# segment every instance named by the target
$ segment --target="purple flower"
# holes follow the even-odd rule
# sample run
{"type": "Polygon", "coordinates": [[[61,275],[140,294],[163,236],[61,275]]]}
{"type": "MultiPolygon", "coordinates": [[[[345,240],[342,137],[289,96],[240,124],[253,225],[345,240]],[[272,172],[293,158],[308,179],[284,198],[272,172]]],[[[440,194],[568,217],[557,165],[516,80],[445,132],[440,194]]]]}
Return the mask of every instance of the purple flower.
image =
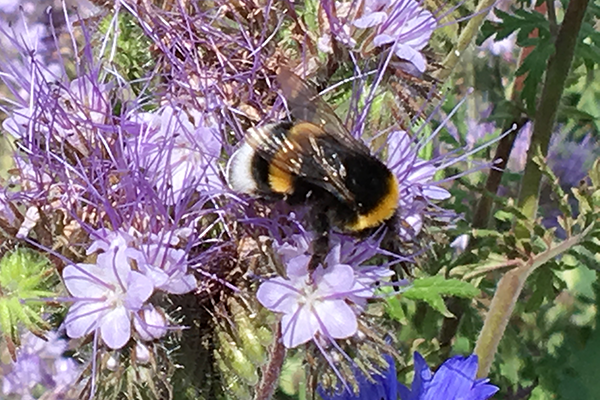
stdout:
{"type": "Polygon", "coordinates": [[[219,177],[217,160],[220,155],[222,143],[214,119],[208,116],[196,115],[190,119],[187,113],[171,106],[167,106],[152,114],[137,114],[134,119],[143,125],[143,132],[135,140],[130,157],[142,168],[146,170],[159,190],[168,191],[167,204],[175,204],[186,194],[188,189],[194,189],[200,192],[212,189],[220,189],[223,185],[219,177]]]}
{"type": "Polygon", "coordinates": [[[423,73],[426,68],[426,59],[420,52],[427,44],[433,31],[437,26],[437,21],[430,12],[420,7],[420,3],[415,0],[365,0],[363,15],[354,21],[355,27],[363,29],[374,28],[376,33],[373,39],[373,46],[378,47],[391,44],[397,57],[407,62],[403,66],[406,72],[416,75],[423,73]]]}
{"type": "Polygon", "coordinates": [[[600,155],[600,143],[591,132],[579,140],[574,140],[569,137],[566,129],[562,129],[552,135],[548,152],[548,164],[559,180],[561,186],[568,188],[577,186],[581,180],[585,178],[587,174],[594,162],[600,155]]]}
{"type": "Polygon", "coordinates": [[[287,278],[279,277],[268,280],[259,287],[257,297],[260,303],[271,311],[284,314],[281,321],[282,327],[283,344],[290,349],[305,343],[319,335],[333,339],[339,339],[351,337],[357,332],[358,327],[356,315],[350,304],[346,301],[353,293],[355,282],[354,271],[351,266],[342,264],[336,265],[330,265],[325,270],[321,265],[311,275],[308,271],[309,255],[300,255],[290,260],[287,264],[287,278]]]}
{"type": "Polygon", "coordinates": [[[357,393],[351,392],[346,388],[335,393],[329,393],[319,387],[319,394],[326,400],[396,400],[400,398],[400,400],[487,400],[500,389],[488,383],[488,379],[475,379],[478,361],[476,354],[467,357],[455,356],[445,361],[438,369],[435,374],[432,373],[423,357],[416,351],[414,355],[415,367],[415,374],[411,390],[397,381],[394,361],[390,356],[385,357],[390,367],[380,373],[371,374],[371,379],[367,379],[361,371],[355,371],[358,385],[357,393]]]}
{"type": "Polygon", "coordinates": [[[93,242],[87,250],[87,254],[91,254],[99,250],[108,251],[118,248],[124,248],[126,256],[131,260],[135,260],[138,270],[152,281],[155,288],[167,293],[178,294],[188,293],[197,287],[196,278],[188,270],[187,255],[184,250],[171,247],[179,243],[179,239],[174,233],[167,233],[161,236],[150,234],[143,238],[141,234],[131,230],[132,234],[126,233],[121,230],[113,231],[106,229],[100,229],[94,232],[99,238],[93,242]],[[146,242],[140,244],[142,240],[146,242]]]}
{"type": "Polygon", "coordinates": [[[399,235],[408,240],[422,230],[424,209],[430,202],[442,200],[449,198],[450,194],[447,190],[439,186],[438,182],[433,181],[434,175],[438,170],[432,161],[421,160],[417,155],[417,151],[413,147],[412,141],[404,131],[390,132],[388,139],[388,165],[391,171],[396,175],[399,186],[399,204],[400,216],[404,223],[399,226],[399,235]]]}
{"type": "Polygon", "coordinates": [[[434,374],[429,368],[425,360],[419,353],[414,352],[415,375],[410,389],[400,383],[399,388],[400,400],[483,400],[488,399],[500,389],[488,383],[489,379],[476,379],[478,360],[476,354],[467,357],[455,356],[445,361],[434,374]]]}
{"type": "Polygon", "coordinates": [[[64,392],[75,383],[80,373],[80,368],[72,358],[62,357],[67,347],[67,341],[61,338],[57,332],[51,331],[46,334],[47,340],[39,338],[28,332],[23,336],[22,344],[17,353],[16,361],[9,366],[2,366],[2,388],[1,393],[6,396],[19,395],[21,399],[33,399],[33,393],[39,393],[43,391],[46,395],[50,394],[59,395],[64,392]]]}
{"type": "Polygon", "coordinates": [[[96,128],[105,122],[110,113],[110,105],[107,99],[107,94],[110,89],[108,85],[101,84],[87,75],[73,80],[68,85],[56,84],[37,88],[43,93],[35,93],[39,96],[48,96],[47,100],[50,104],[43,107],[37,107],[33,109],[29,107],[14,110],[11,117],[4,121],[3,128],[17,139],[27,138],[33,131],[53,139],[68,143],[84,155],[89,155],[90,149],[90,143],[93,139],[96,128]]]}
{"type": "Polygon", "coordinates": [[[66,286],[73,297],[73,303],[65,319],[67,334],[72,338],[81,338],[94,331],[99,330],[101,338],[108,347],[115,349],[123,347],[131,337],[131,321],[135,313],[139,311],[150,296],[154,289],[152,281],[139,272],[132,270],[131,263],[124,247],[118,247],[97,256],[96,264],[80,264],[68,266],[63,270],[63,277],[66,286]]]}
{"type": "Polygon", "coordinates": [[[375,297],[375,289],[384,281],[394,274],[386,266],[361,266],[379,252],[378,244],[369,239],[359,243],[344,235],[331,235],[332,248],[323,262],[327,267],[320,266],[310,274],[307,268],[311,258],[310,249],[310,233],[292,235],[288,241],[282,244],[277,242],[274,247],[287,269],[287,278],[279,277],[268,280],[260,286],[257,295],[259,302],[271,311],[284,314],[281,321],[284,346],[291,348],[296,347],[312,339],[339,339],[351,337],[356,333],[358,328],[357,317],[363,310],[368,300],[375,297]]]}

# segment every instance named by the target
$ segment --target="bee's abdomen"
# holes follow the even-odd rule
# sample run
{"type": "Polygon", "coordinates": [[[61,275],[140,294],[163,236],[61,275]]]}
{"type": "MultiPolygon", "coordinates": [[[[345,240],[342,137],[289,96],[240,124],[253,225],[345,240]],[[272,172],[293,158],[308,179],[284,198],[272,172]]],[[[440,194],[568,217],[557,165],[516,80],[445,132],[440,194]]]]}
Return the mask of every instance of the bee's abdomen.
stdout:
{"type": "Polygon", "coordinates": [[[343,160],[348,172],[345,181],[348,188],[353,194],[355,200],[353,206],[355,213],[354,217],[347,223],[345,228],[352,231],[359,231],[377,227],[394,216],[398,207],[399,191],[396,177],[383,163],[373,156],[360,156],[343,160]]]}

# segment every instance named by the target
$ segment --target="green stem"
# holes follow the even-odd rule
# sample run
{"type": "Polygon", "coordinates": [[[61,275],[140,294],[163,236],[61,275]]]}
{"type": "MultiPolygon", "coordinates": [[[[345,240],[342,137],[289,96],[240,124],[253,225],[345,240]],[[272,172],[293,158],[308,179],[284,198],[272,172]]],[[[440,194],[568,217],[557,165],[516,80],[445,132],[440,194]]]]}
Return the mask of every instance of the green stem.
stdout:
{"type": "MultiPolygon", "coordinates": [[[[522,210],[524,215],[532,221],[536,218],[539,196],[539,191],[542,173],[537,164],[533,161],[533,157],[539,152],[546,157],[559,104],[574,54],[577,39],[585,12],[588,4],[588,0],[571,0],[566,11],[555,45],[555,52],[548,64],[544,86],[539,105],[536,112],[533,131],[525,169],[518,200],[518,205],[522,210]]],[[[517,224],[515,230],[518,238],[525,238],[529,236],[529,230],[522,224],[517,224]]]]}
{"type": "Polygon", "coordinates": [[[596,225],[592,224],[579,234],[571,237],[546,251],[537,255],[527,263],[506,273],[500,281],[492,301],[474,351],[479,356],[479,364],[478,377],[484,377],[488,375],[499,343],[504,333],[517,301],[527,278],[533,271],[550,260],[565,252],[585,239],[590,232],[594,229],[596,225]]]}
{"type": "Polygon", "coordinates": [[[444,68],[437,74],[436,78],[443,82],[451,75],[460,58],[465,50],[471,43],[474,38],[478,33],[481,25],[496,1],[497,0],[482,0],[479,4],[473,16],[462,31],[456,44],[452,50],[445,59],[442,64],[444,68]]]}

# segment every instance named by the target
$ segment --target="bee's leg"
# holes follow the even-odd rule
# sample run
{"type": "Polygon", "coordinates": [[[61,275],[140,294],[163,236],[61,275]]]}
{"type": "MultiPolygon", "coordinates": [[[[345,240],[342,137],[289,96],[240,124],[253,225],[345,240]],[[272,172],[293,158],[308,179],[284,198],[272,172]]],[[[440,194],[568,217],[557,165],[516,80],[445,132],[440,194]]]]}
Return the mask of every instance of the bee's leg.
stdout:
{"type": "MultiPolygon", "coordinates": [[[[313,253],[308,267],[311,272],[315,270],[324,261],[326,256],[329,251],[329,234],[330,226],[328,217],[325,212],[318,212],[313,221],[313,226],[316,236],[312,243],[313,253]]],[[[324,264],[323,267],[327,267],[324,264]]]]}

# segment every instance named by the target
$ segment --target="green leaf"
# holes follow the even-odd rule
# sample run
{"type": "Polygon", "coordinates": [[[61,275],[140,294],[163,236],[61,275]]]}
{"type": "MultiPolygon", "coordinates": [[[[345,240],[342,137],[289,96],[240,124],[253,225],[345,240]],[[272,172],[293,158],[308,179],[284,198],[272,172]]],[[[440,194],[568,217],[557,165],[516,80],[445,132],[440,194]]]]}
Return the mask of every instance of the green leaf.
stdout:
{"type": "Polygon", "coordinates": [[[389,316],[404,325],[408,324],[408,319],[407,321],[406,315],[399,299],[398,296],[388,297],[387,302],[386,311],[389,316]]]}
{"type": "Polygon", "coordinates": [[[600,254],[600,245],[595,243],[592,241],[585,241],[581,243],[581,247],[582,246],[589,251],[594,254],[600,254]]]}
{"type": "Polygon", "coordinates": [[[402,293],[407,299],[424,301],[433,308],[447,317],[452,318],[453,314],[447,309],[442,296],[455,296],[467,298],[472,298],[476,296],[480,293],[479,289],[467,282],[456,279],[446,279],[442,276],[436,276],[418,279],[414,281],[412,286],[402,293]]]}
{"type": "Polygon", "coordinates": [[[554,44],[549,40],[543,40],[537,39],[531,41],[530,45],[534,46],[530,54],[524,59],[522,64],[515,73],[518,76],[527,74],[521,95],[527,106],[529,113],[533,115],[535,111],[536,102],[538,87],[541,82],[547,67],[548,60],[555,50],[554,44]]]}

